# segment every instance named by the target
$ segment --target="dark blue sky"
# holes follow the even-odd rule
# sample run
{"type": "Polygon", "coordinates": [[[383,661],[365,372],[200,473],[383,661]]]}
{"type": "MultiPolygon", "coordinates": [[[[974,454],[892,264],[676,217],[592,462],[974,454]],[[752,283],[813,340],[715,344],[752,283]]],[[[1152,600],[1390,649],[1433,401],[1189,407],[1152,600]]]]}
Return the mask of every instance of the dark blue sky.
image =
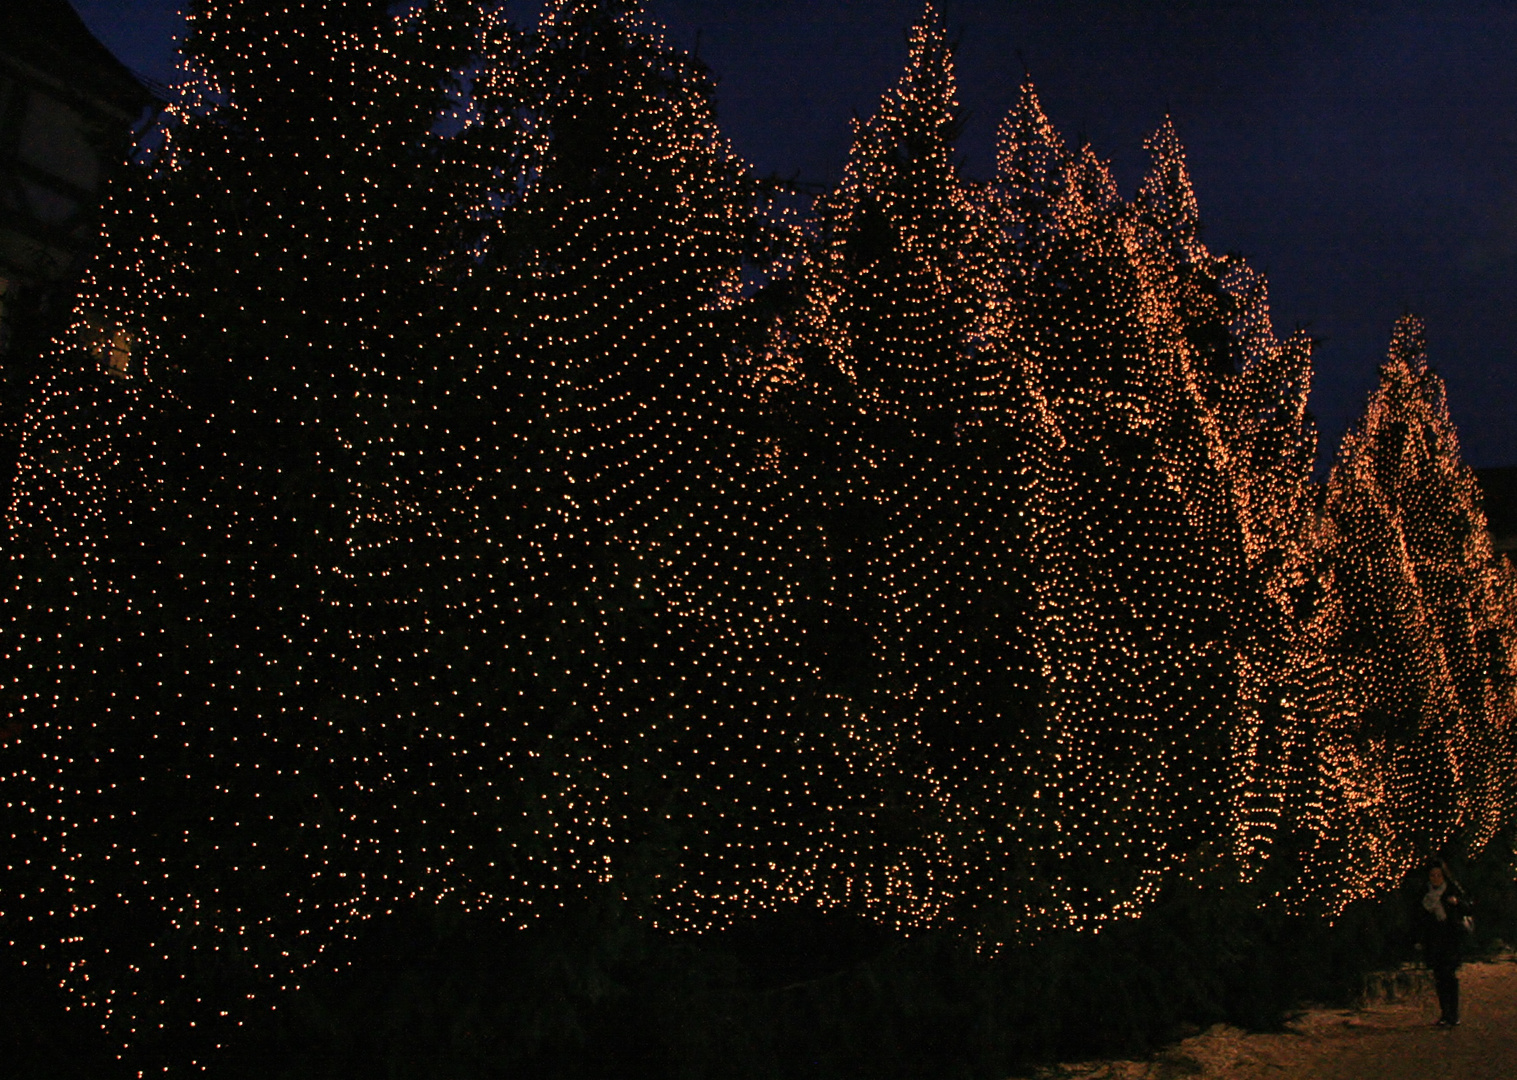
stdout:
{"type": "MultiPolygon", "coordinates": [[[[1169,111],[1187,147],[1210,247],[1242,253],[1270,276],[1277,331],[1303,325],[1320,341],[1313,406],[1329,449],[1364,404],[1396,316],[1409,309],[1426,318],[1434,367],[1444,376],[1468,461],[1476,465],[1517,465],[1517,460],[1517,177],[1517,4],[1509,0],[1271,0],[942,0],[948,22],[959,39],[960,92],[969,119],[960,148],[970,175],[987,173],[994,127],[1014,97],[1025,59],[1055,126],[1111,159],[1124,192],[1131,196],[1145,164],[1141,141],[1169,111]]],[[[846,153],[849,115],[869,113],[904,61],[904,30],[920,12],[920,0],[649,0],[675,42],[699,49],[720,79],[720,117],[730,138],[758,169],[818,182],[836,180],[846,153]]],[[[178,0],[73,0],[93,31],[130,66],[162,82],[171,80],[178,0]]]]}

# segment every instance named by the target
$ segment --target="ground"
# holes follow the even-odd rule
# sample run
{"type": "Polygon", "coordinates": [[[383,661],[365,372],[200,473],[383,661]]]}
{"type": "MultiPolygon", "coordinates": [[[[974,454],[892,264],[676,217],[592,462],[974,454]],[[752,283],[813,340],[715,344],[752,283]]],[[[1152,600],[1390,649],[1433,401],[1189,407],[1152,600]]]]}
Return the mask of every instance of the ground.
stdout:
{"type": "Polygon", "coordinates": [[[1377,1002],[1355,1010],[1309,1010],[1296,1017],[1282,1033],[1252,1034],[1220,1025],[1168,1048],[1148,1061],[1110,1061],[1062,1065],[1038,1071],[1036,1080],[1179,1080],[1264,1080],[1512,1080],[1517,1077],[1517,957],[1468,965],[1462,969],[1462,1023],[1457,1029],[1434,1028],[1438,1010],[1428,979],[1408,972],[1381,981],[1377,1002]]]}

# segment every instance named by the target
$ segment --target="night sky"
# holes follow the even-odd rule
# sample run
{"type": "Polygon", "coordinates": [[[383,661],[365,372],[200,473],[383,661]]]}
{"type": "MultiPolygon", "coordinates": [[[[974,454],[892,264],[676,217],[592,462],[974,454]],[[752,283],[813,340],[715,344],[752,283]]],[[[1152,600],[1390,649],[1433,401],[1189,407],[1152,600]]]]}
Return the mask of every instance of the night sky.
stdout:
{"type": "MultiPolygon", "coordinates": [[[[988,175],[994,127],[1011,103],[1026,63],[1054,125],[1071,141],[1086,141],[1112,162],[1125,195],[1132,196],[1147,161],[1140,142],[1169,112],[1187,148],[1210,248],[1241,253],[1270,276],[1277,332],[1303,325],[1319,342],[1313,404],[1328,455],[1366,399],[1396,317],[1408,309],[1426,318],[1433,366],[1444,376],[1468,462],[1477,466],[1517,464],[1517,301],[1517,5],[1507,0],[1332,0],[1314,3],[1167,0],[942,0],[947,20],[959,40],[958,71],[967,124],[960,148],[968,175],[988,175]]],[[[760,171],[817,183],[836,181],[845,159],[852,113],[867,115],[905,63],[904,30],[921,11],[920,0],[651,0],[650,9],[676,42],[698,50],[720,78],[719,116],[731,140],[760,171]]],[[[88,24],[134,70],[165,83],[172,80],[178,0],[72,0],[88,24]]],[[[537,4],[520,3],[521,18],[530,18],[537,4]]]]}

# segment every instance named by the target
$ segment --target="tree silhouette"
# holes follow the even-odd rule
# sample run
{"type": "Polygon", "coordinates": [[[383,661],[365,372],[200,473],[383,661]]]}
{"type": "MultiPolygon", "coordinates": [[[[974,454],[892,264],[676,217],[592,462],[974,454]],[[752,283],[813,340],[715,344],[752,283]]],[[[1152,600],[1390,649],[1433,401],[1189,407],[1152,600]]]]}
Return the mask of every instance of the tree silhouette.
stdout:
{"type": "Polygon", "coordinates": [[[1148,222],[1120,199],[1108,171],[1088,148],[1074,154],[1059,144],[1029,84],[1001,128],[996,187],[1005,208],[1012,286],[1005,330],[1062,436],[1061,458],[1038,508],[1040,644],[1052,682],[1047,710],[1060,761],[1046,785],[1057,807],[1059,875],[1066,883],[1070,916],[1081,921],[1140,906],[1159,874],[1179,856],[1222,835],[1238,782],[1226,758],[1235,689],[1231,667],[1236,569],[1240,549],[1221,466],[1221,447],[1180,317],[1148,252],[1161,247],[1148,222]]]}
{"type": "Polygon", "coordinates": [[[1328,482],[1325,508],[1326,544],[1343,598],[1343,625],[1336,645],[1341,663],[1358,674],[1365,694],[1360,736],[1367,752],[1379,758],[1398,837],[1416,853],[1438,851],[1457,839],[1477,851],[1498,828],[1511,754],[1504,735],[1511,707],[1506,675],[1511,666],[1510,645],[1501,633],[1500,571],[1494,559],[1473,475],[1460,459],[1457,438],[1448,415],[1443,383],[1428,365],[1422,323],[1410,315],[1398,321],[1376,391],[1343,446],[1328,482]]]}
{"type": "Polygon", "coordinates": [[[47,948],[59,976],[127,1036],[169,1039],[193,1060],[226,1035],[224,1017],[252,996],[292,986],[353,920],[391,901],[411,873],[397,850],[379,848],[396,746],[368,705],[376,683],[387,682],[384,613],[395,604],[352,551],[369,540],[368,520],[395,512],[365,445],[377,380],[396,373],[439,295],[430,271],[448,258],[449,191],[430,182],[438,159],[431,128],[444,103],[442,77],[463,59],[449,14],[438,5],[395,19],[379,4],[294,5],[273,12],[231,2],[195,6],[186,57],[195,76],[159,151],[113,199],[105,246],[86,279],[74,327],[28,411],[11,526],[6,651],[17,677],[6,686],[8,712],[23,734],[7,745],[10,821],[46,882],[23,889],[51,918],[23,936],[47,948]],[[58,879],[41,867],[72,866],[58,879]]]}

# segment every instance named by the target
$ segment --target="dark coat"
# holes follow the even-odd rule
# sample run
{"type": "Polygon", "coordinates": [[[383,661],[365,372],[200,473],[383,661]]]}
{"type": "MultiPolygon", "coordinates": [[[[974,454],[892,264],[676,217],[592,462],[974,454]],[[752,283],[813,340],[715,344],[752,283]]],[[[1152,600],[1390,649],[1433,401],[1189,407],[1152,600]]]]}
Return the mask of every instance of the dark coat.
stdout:
{"type": "Polygon", "coordinates": [[[1448,918],[1440,922],[1434,913],[1426,910],[1422,905],[1422,895],[1418,895],[1417,906],[1420,933],[1426,962],[1433,968],[1455,966],[1459,963],[1467,933],[1464,924],[1465,917],[1472,914],[1471,905],[1456,883],[1449,881],[1442,900],[1448,918]]]}

